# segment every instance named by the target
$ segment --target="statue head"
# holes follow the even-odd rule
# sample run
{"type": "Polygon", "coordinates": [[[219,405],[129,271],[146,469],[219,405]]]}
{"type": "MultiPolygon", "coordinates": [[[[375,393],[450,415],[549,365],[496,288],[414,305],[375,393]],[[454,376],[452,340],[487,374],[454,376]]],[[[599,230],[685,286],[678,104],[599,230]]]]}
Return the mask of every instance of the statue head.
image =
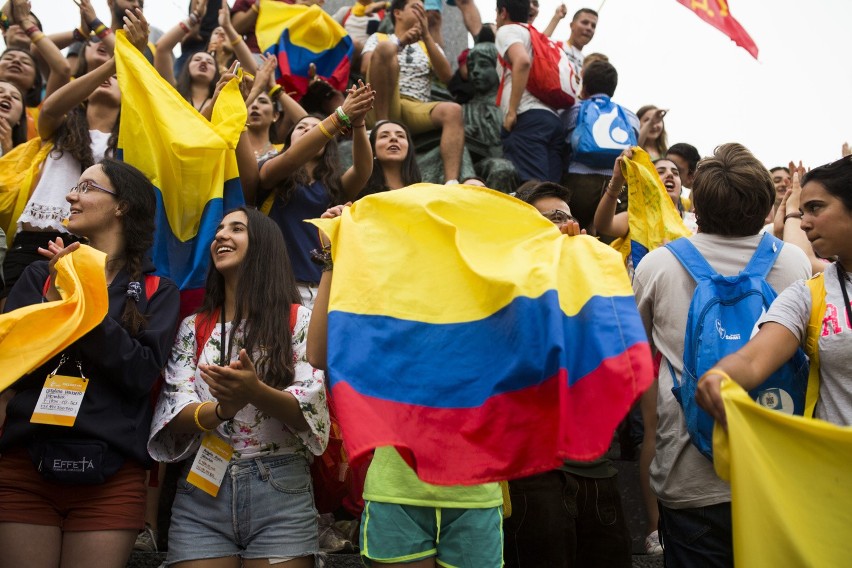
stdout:
{"type": "Polygon", "coordinates": [[[497,51],[494,43],[488,42],[484,42],[475,44],[468,54],[467,63],[469,79],[473,85],[476,97],[490,96],[493,99],[496,95],[500,79],[496,70],[497,51]]]}

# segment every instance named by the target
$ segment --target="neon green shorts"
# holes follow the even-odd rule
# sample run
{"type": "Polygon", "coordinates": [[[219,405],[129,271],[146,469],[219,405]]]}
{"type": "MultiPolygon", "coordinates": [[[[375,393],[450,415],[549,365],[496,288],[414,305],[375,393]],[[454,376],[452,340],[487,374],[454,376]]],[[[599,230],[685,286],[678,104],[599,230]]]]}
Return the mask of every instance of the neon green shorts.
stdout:
{"type": "Polygon", "coordinates": [[[499,568],[503,566],[502,506],[474,509],[425,507],[366,501],[360,529],[360,542],[361,552],[365,565],[370,566],[370,560],[387,563],[398,563],[413,562],[436,555],[436,564],[446,568],[499,568]]]}

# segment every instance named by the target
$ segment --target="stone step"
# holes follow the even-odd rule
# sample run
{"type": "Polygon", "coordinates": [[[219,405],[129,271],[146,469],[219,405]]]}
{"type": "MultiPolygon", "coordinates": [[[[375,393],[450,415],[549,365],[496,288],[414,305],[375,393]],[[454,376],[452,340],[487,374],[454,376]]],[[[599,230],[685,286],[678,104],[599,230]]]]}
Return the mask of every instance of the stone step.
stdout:
{"type": "MultiPolygon", "coordinates": [[[[127,565],[127,568],[158,568],[165,559],[165,553],[150,553],[134,552],[127,565]]],[[[354,554],[334,554],[328,556],[328,560],[326,564],[326,568],[358,568],[362,566],[359,555],[354,554]]],[[[663,564],[661,556],[633,555],[633,568],[662,568],[663,564]]]]}

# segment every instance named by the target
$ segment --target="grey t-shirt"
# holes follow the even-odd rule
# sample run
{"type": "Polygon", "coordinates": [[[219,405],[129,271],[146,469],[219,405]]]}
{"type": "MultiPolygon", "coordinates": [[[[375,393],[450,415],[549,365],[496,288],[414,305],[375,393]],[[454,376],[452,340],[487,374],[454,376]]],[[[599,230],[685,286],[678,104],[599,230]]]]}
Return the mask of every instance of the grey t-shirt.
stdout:
{"type": "MultiPolygon", "coordinates": [[[[664,506],[675,509],[701,507],[730,501],[730,486],[716,476],[712,463],[697,450],[690,441],[682,410],[672,393],[673,379],[669,370],[669,362],[679,382],[683,364],[684,339],[689,308],[696,283],[671,252],[662,247],[647,254],[634,272],[634,287],[638,307],[651,343],[663,356],[658,379],[656,453],[650,469],[651,487],[664,506]]],[[[738,274],[747,264],[760,242],[761,235],[732,238],[700,233],[688,238],[715,270],[725,276],[738,274]]],[[[795,282],[809,277],[811,272],[809,261],[802,250],[788,244],[783,247],[766,280],[778,293],[795,282]]]]}
{"type": "MultiPolygon", "coordinates": [[[[822,333],[818,343],[820,363],[820,387],[819,396],[815,409],[815,417],[842,426],[852,425],[852,330],[844,305],[844,301],[837,275],[837,263],[826,266],[824,276],[826,291],[826,309],[823,319],[822,333]]],[[[804,347],[812,303],[810,291],[804,282],[797,282],[779,295],[761,322],[775,322],[790,330],[804,347]]],[[[852,295],[852,283],[846,280],[847,294],[852,295]]]]}

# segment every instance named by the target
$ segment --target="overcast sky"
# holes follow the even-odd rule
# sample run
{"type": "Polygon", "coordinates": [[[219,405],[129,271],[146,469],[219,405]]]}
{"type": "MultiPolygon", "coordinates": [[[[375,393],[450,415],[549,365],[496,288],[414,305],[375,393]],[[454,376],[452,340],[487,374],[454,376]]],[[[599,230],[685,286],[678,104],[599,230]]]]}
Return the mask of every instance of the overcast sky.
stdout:
{"type": "MultiPolygon", "coordinates": [[[[813,167],[839,158],[842,142],[852,142],[852,34],[848,31],[852,18],[852,0],[728,0],[730,12],[750,34],[760,50],[758,61],[675,0],[606,0],[600,13],[597,35],[584,51],[606,53],[619,72],[619,86],[613,99],[634,111],[646,103],[669,109],[666,121],[669,143],[690,142],[705,156],[719,143],[738,141],[750,148],[769,168],[798,158],[813,167]]],[[[48,32],[68,29],[79,21],[79,13],[72,0],[32,0],[33,8],[48,32]]],[[[187,14],[187,0],[146,0],[144,13],[155,26],[166,30],[187,14]]],[[[569,17],[556,29],[555,38],[567,40],[570,15],[581,7],[600,8],[600,0],[585,4],[568,4],[569,17]]],[[[559,2],[555,0],[542,0],[536,26],[543,30],[559,2]]],[[[494,21],[495,0],[476,0],[485,21],[494,21]]],[[[108,23],[106,0],[92,0],[99,16],[108,23]]]]}

